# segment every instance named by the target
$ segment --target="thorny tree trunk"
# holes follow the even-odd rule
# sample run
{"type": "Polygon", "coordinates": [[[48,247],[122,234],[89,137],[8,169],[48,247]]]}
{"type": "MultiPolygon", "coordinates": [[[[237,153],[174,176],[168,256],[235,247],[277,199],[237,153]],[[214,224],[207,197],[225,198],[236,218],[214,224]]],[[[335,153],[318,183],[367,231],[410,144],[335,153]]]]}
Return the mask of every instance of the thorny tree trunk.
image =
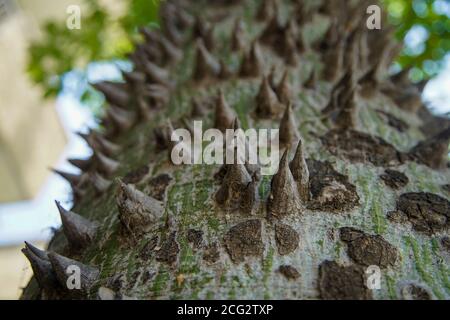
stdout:
{"type": "Polygon", "coordinates": [[[59,205],[64,228],[54,236],[47,252],[39,251],[28,243],[23,251],[31,262],[35,275],[24,292],[23,298],[230,298],[293,298],[356,299],[385,298],[450,298],[448,229],[450,216],[448,159],[449,121],[431,115],[421,103],[419,89],[408,81],[405,73],[388,78],[387,68],[399,50],[390,27],[370,31],[366,26],[368,1],[218,1],[165,1],[162,10],[162,31],[142,29],[143,41],[130,57],[135,70],[124,74],[124,83],[102,82],[94,86],[104,94],[109,104],[103,119],[104,130],[82,135],[95,152],[90,160],[69,160],[85,172],[80,176],[61,174],[72,183],[76,206],[69,212],[59,205]],[[260,175],[256,166],[173,165],[168,157],[172,144],[169,138],[172,128],[191,128],[193,119],[203,119],[205,128],[280,128],[280,141],[289,153],[281,159],[278,173],[273,177],[260,175]],[[82,290],[67,290],[65,268],[73,263],[82,267],[82,290]],[[371,264],[381,268],[381,289],[371,291],[366,285],[365,272],[371,264]]]}

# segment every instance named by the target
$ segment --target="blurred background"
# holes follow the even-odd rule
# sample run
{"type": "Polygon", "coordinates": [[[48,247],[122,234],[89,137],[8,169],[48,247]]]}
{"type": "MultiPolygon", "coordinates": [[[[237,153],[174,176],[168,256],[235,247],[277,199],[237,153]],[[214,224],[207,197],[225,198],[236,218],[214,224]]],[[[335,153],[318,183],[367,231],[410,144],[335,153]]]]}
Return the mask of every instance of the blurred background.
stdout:
{"type": "MultiPolygon", "coordinates": [[[[59,200],[69,208],[71,204],[70,186],[61,178],[51,173],[50,167],[77,174],[76,169],[66,162],[67,158],[88,158],[91,153],[85,142],[75,134],[97,126],[96,118],[102,111],[103,97],[94,91],[89,84],[101,80],[121,80],[121,71],[132,68],[124,58],[139,38],[137,26],[158,27],[158,0],[0,0],[0,299],[17,299],[31,275],[31,269],[20,251],[23,241],[29,241],[44,247],[60,222],[54,200],[59,200]],[[73,5],[79,5],[81,9],[81,29],[67,29],[66,21],[71,13],[66,10],[73,5]]],[[[404,42],[404,50],[392,68],[393,73],[406,69],[414,82],[428,81],[423,94],[424,103],[436,114],[450,115],[450,0],[384,0],[390,22],[397,26],[399,40],[404,42]]]]}

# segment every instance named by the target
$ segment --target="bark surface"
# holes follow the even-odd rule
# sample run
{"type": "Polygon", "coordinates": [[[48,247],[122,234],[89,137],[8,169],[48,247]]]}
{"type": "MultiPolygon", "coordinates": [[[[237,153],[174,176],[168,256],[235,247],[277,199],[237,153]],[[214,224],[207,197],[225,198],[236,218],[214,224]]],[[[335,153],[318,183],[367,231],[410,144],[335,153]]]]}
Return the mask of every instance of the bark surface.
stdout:
{"type": "Polygon", "coordinates": [[[83,136],[95,152],[91,159],[70,162],[84,170],[81,176],[65,176],[73,186],[75,204],[70,213],[61,208],[68,222],[55,235],[46,253],[28,246],[24,252],[30,260],[36,275],[24,291],[23,299],[114,298],[160,299],[320,299],[445,299],[450,297],[448,229],[450,222],[448,151],[449,120],[432,116],[421,103],[419,90],[402,77],[390,78],[386,70],[399,48],[388,25],[379,30],[367,30],[367,1],[217,1],[205,1],[165,1],[161,8],[162,31],[142,29],[143,40],[130,57],[135,70],[124,74],[124,83],[100,83],[95,87],[104,93],[108,103],[100,130],[83,136]],[[204,129],[215,127],[222,129],[237,127],[236,116],[242,128],[280,128],[285,156],[275,177],[261,176],[252,166],[172,165],[169,156],[172,145],[169,137],[173,128],[191,128],[193,119],[203,120],[204,129]],[[65,256],[83,264],[83,292],[72,292],[64,287],[65,276],[62,267],[69,263],[65,256]],[[381,270],[380,290],[370,290],[366,285],[369,265],[377,265],[381,270]]]}

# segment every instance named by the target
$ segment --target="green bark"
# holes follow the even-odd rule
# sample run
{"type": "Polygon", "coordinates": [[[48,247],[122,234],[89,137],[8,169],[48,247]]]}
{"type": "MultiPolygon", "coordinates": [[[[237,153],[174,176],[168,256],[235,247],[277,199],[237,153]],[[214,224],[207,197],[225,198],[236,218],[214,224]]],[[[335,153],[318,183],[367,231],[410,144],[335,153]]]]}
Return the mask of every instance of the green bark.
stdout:
{"type": "MultiPolygon", "coordinates": [[[[404,299],[406,287],[412,284],[427,291],[432,298],[447,300],[450,296],[448,253],[441,241],[448,234],[448,226],[431,233],[419,232],[407,218],[397,223],[388,218],[388,213],[396,210],[400,195],[410,192],[428,192],[449,200],[449,193],[442,186],[450,181],[449,168],[435,169],[408,157],[393,165],[351,160],[339,146],[336,154],[320,139],[337,125],[321,111],[330,100],[330,92],[336,83],[319,79],[314,89],[303,88],[313,69],[319,71],[331,66],[323,63],[323,52],[319,49],[298,53],[297,65],[290,65],[272,46],[261,45],[264,58],[263,71],[259,77],[246,78],[235,75],[227,80],[214,79],[201,83],[191,80],[196,65],[195,41],[187,41],[182,48],[183,58],[177,63],[165,66],[176,85],[167,104],[160,110],[152,110],[152,120],[142,120],[130,129],[110,138],[123,149],[112,157],[121,164],[109,179],[124,177],[132,171],[147,165],[150,171],[134,185],[146,194],[152,194],[152,178],[168,173],[172,178],[165,192],[163,216],[152,231],[136,237],[127,233],[120,221],[117,203],[117,181],[99,195],[89,183],[83,189],[87,192],[78,199],[72,211],[100,224],[95,241],[79,252],[70,248],[62,231],[57,233],[48,248],[100,269],[100,277],[86,298],[97,298],[98,287],[108,287],[124,296],[142,299],[311,299],[333,297],[323,292],[328,280],[319,281],[319,266],[326,260],[336,261],[340,266],[360,266],[349,253],[349,243],[342,241],[341,228],[352,227],[370,235],[378,235],[395,248],[398,257],[394,263],[381,270],[381,290],[368,290],[375,299],[404,299]],[[263,73],[268,74],[272,66],[276,67],[276,82],[288,70],[295,116],[307,158],[330,162],[336,171],[348,177],[348,182],[356,187],[360,202],[355,208],[343,211],[302,209],[288,214],[282,219],[269,219],[266,207],[271,189],[271,177],[263,177],[258,183],[258,203],[251,216],[241,212],[228,212],[214,200],[221,183],[214,176],[221,166],[203,165],[174,166],[169,162],[167,151],[158,151],[152,131],[169,117],[175,128],[180,127],[182,118],[190,119],[192,97],[202,98],[215,97],[219,87],[239,118],[243,128],[278,128],[280,119],[262,120],[253,114],[263,73]],[[232,261],[226,239],[231,228],[243,222],[255,219],[261,222],[262,253],[256,255],[248,254],[241,263],[232,261]],[[287,255],[281,255],[275,234],[275,226],[281,222],[295,230],[299,237],[299,247],[287,255]],[[388,187],[380,177],[387,167],[404,173],[410,181],[397,190],[388,187]],[[300,278],[290,279],[278,271],[281,265],[293,266],[300,273],[300,278]],[[202,243],[197,247],[188,236],[192,230],[202,231],[202,243]],[[219,254],[217,261],[212,262],[204,257],[216,243],[219,254]],[[173,262],[159,258],[161,250],[167,250],[176,256],[173,262]],[[174,231],[177,250],[166,245],[174,231]]],[[[386,68],[382,67],[383,77],[371,98],[357,97],[356,130],[384,139],[402,154],[407,154],[419,142],[430,137],[420,128],[425,124],[432,126],[435,117],[425,118],[418,112],[399,107],[380,87],[388,81],[386,68]],[[377,109],[408,123],[408,128],[402,131],[394,126],[377,109]]],[[[234,52],[230,49],[230,35],[236,17],[242,17],[246,47],[261,34],[269,21],[257,21],[255,17],[263,1],[236,1],[236,5],[213,4],[211,0],[207,6],[189,1],[186,10],[193,15],[199,15],[215,24],[213,56],[222,60],[236,74],[239,69],[245,49],[234,52]],[[224,19],[217,18],[226,12],[224,19]]],[[[330,22],[329,15],[313,11],[312,20],[299,27],[307,43],[311,45],[324,37],[330,22]]],[[[293,13],[293,1],[279,1],[279,15],[283,25],[293,13]]],[[[37,284],[33,279],[24,292],[23,298],[41,298],[37,284]]],[[[214,127],[214,108],[210,108],[203,120],[204,128],[214,127]]],[[[327,285],[346,287],[348,279],[342,278],[343,284],[332,283],[327,285]]],[[[341,11],[352,11],[346,0],[341,11]]],[[[186,39],[190,38],[190,28],[183,34],[186,39]]],[[[356,13],[365,18],[365,9],[356,13]]],[[[405,90],[396,82],[397,90],[405,90]]],[[[308,6],[316,1],[304,1],[308,6]]],[[[355,150],[358,155],[365,154],[360,150],[355,150]]],[[[130,111],[137,107],[130,103],[130,111]]],[[[281,42],[283,32],[277,35],[281,42]]]]}

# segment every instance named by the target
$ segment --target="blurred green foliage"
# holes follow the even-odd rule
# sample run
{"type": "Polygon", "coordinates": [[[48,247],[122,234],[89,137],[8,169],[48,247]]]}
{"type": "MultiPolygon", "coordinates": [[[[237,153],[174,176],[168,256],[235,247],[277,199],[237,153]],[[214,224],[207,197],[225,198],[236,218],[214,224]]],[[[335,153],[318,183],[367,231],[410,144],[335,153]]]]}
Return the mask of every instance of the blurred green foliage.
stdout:
{"type": "MultiPolygon", "coordinates": [[[[82,11],[82,28],[78,30],[68,30],[65,21],[48,21],[44,27],[44,37],[30,46],[30,58],[28,68],[29,73],[33,81],[44,88],[46,97],[57,95],[61,91],[65,73],[75,70],[84,80],[86,67],[90,62],[121,60],[132,50],[133,43],[138,37],[137,27],[147,25],[158,25],[158,15],[160,0],[121,0],[124,5],[123,16],[115,16],[95,0],[85,0],[85,6],[82,11]]],[[[398,60],[399,68],[414,67],[411,74],[413,79],[417,81],[433,76],[438,72],[442,59],[450,49],[450,0],[383,0],[389,13],[389,20],[397,27],[397,35],[399,39],[406,39],[405,48],[398,60]]],[[[87,85],[80,97],[85,102],[92,101],[94,92],[87,85]]]]}
{"type": "MultiPolygon", "coordinates": [[[[81,15],[81,29],[70,30],[66,25],[66,21],[48,21],[43,27],[43,38],[31,45],[29,49],[29,55],[28,72],[34,82],[42,86],[45,90],[45,97],[55,96],[62,90],[64,75],[71,71],[76,70],[80,78],[85,78],[85,71],[88,64],[92,62],[105,61],[110,61],[124,58],[133,48],[133,43],[139,36],[137,31],[138,27],[148,25],[158,25],[158,16],[160,0],[121,0],[124,6],[123,16],[118,16],[103,6],[96,0],[84,0],[81,15]]],[[[82,100],[87,101],[93,99],[87,89],[81,96],[82,100]]]]}
{"type": "Polygon", "coordinates": [[[383,0],[389,13],[389,21],[396,27],[398,39],[405,41],[405,46],[402,54],[398,57],[397,62],[400,68],[412,67],[410,75],[413,81],[418,81],[429,78],[435,75],[439,72],[444,57],[450,50],[450,0],[383,0]]]}

